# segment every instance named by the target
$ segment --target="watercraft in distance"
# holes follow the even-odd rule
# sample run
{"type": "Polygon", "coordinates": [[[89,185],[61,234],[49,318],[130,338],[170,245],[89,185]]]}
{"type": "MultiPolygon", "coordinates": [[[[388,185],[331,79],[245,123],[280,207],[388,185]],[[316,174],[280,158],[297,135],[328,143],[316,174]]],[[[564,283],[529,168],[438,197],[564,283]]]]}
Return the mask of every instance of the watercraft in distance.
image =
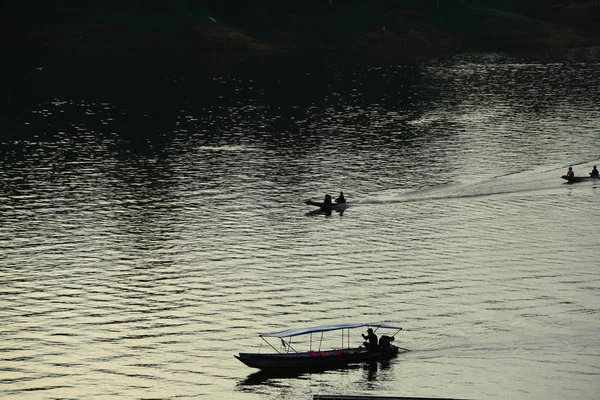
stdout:
{"type": "Polygon", "coordinates": [[[358,324],[336,324],[297,329],[291,329],[270,333],[260,334],[259,337],[275,352],[263,353],[245,353],[240,353],[234,356],[247,366],[264,370],[293,371],[300,370],[305,371],[334,369],[357,363],[383,361],[396,357],[398,353],[409,351],[391,343],[402,328],[386,324],[372,323],[360,323],[358,324]],[[382,335],[379,339],[378,345],[374,348],[368,349],[363,345],[351,347],[350,329],[369,327],[375,329],[396,330],[392,335],[382,335]],[[341,340],[341,346],[330,349],[321,350],[324,332],[342,331],[341,340]],[[292,338],[304,335],[309,336],[308,343],[303,343],[310,348],[306,351],[297,351],[295,347],[302,344],[302,342],[292,344],[292,338]],[[265,338],[279,339],[281,344],[279,349],[265,338]],[[320,339],[313,341],[313,334],[320,334],[320,339]]]}
{"type": "Polygon", "coordinates": [[[600,179],[599,177],[585,176],[574,176],[570,177],[566,175],[561,176],[561,178],[568,181],[568,183],[573,183],[585,181],[594,180],[600,179]]]}
{"type": "Polygon", "coordinates": [[[348,203],[335,203],[327,204],[323,202],[318,202],[311,200],[306,200],[304,204],[316,206],[322,209],[327,210],[340,210],[344,209],[348,207],[348,203]]]}

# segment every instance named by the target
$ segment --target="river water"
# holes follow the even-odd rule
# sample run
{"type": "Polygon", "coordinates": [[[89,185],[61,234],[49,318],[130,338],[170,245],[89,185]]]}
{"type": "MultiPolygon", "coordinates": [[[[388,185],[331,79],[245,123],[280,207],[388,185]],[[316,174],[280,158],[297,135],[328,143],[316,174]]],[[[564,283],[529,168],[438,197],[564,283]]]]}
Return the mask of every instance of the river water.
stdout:
{"type": "Polygon", "coordinates": [[[8,399],[176,399],[310,399],[315,394],[454,397],[465,399],[594,399],[600,396],[600,182],[567,183],[559,178],[571,164],[578,175],[586,175],[600,159],[600,63],[596,60],[553,59],[492,54],[471,54],[392,65],[322,62],[262,63],[231,67],[149,63],[36,60],[12,65],[4,80],[0,187],[0,397],[8,399]],[[261,376],[232,357],[239,352],[258,350],[260,332],[331,323],[371,321],[401,325],[396,343],[411,350],[388,363],[294,376],[261,376]],[[303,200],[343,191],[351,206],[343,214],[311,215],[303,200]]]}

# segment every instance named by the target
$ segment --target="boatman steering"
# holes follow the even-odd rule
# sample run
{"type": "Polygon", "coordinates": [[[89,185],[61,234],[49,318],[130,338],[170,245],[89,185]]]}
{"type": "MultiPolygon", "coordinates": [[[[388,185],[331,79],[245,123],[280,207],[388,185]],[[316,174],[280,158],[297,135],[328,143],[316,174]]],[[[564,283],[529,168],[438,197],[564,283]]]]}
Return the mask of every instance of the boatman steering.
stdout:
{"type": "Polygon", "coordinates": [[[377,349],[378,343],[378,339],[372,328],[368,328],[367,333],[367,335],[362,334],[363,339],[368,340],[368,343],[366,340],[363,344],[367,350],[373,350],[377,349]]]}

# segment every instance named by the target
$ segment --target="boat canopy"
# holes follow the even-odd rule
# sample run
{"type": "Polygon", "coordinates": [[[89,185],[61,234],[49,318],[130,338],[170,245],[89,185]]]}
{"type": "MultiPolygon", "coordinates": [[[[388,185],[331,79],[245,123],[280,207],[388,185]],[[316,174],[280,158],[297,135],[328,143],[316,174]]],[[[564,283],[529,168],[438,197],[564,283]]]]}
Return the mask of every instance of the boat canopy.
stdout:
{"type": "Polygon", "coordinates": [[[289,329],[281,331],[260,334],[259,337],[275,337],[279,338],[290,337],[315,333],[346,329],[351,329],[363,327],[394,329],[401,330],[401,327],[378,323],[341,323],[339,324],[323,325],[321,326],[305,328],[289,329]]]}

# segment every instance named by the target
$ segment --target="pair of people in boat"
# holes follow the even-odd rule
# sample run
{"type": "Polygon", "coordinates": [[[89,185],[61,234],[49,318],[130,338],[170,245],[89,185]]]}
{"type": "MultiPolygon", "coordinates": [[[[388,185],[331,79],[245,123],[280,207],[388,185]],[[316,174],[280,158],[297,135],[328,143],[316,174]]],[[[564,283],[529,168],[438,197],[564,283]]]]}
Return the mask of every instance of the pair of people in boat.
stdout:
{"type": "MultiPolygon", "coordinates": [[[[594,165],[592,171],[589,173],[590,177],[597,178],[599,177],[599,172],[596,166],[597,165],[594,165]]],[[[568,169],[567,176],[570,177],[574,177],[574,173],[572,167],[569,167],[568,169]]]]}
{"type": "Polygon", "coordinates": [[[394,338],[389,336],[384,335],[378,340],[377,336],[374,332],[372,328],[367,329],[367,335],[362,334],[363,339],[365,339],[363,345],[366,349],[371,351],[385,348],[390,346],[390,342],[394,340],[394,338]]]}
{"type": "MultiPolygon", "coordinates": [[[[335,203],[340,204],[346,203],[346,200],[342,191],[340,193],[337,199],[335,199],[335,203]]],[[[331,205],[332,205],[332,196],[328,194],[325,195],[324,204],[328,206],[331,205]]]]}

